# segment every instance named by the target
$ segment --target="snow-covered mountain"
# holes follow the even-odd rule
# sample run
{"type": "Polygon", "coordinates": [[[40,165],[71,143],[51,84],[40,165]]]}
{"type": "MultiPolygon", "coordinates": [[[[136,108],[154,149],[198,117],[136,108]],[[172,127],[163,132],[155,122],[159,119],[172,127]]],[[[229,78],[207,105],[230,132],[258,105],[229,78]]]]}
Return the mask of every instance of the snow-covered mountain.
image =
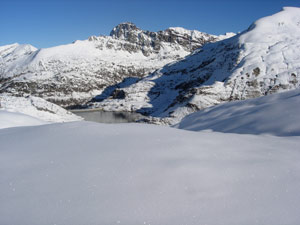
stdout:
{"type": "Polygon", "coordinates": [[[172,124],[179,122],[184,116],[198,110],[227,101],[248,99],[292,89],[299,88],[300,72],[300,8],[285,7],[281,12],[261,19],[255,22],[245,31],[231,38],[218,42],[206,44],[200,49],[180,60],[167,65],[141,80],[133,84],[123,83],[113,87],[106,93],[94,98],[97,102],[91,103],[89,107],[99,107],[108,111],[137,111],[145,113],[153,117],[149,122],[172,124]]]}
{"type": "Polygon", "coordinates": [[[13,44],[0,47],[0,92],[5,92],[20,96],[27,95],[31,95],[40,97],[63,106],[69,106],[78,104],[82,104],[94,96],[101,93],[106,87],[120,82],[125,78],[130,77],[141,78],[171,62],[186,56],[207,42],[212,42],[232,36],[231,33],[220,37],[196,31],[187,30],[182,28],[170,28],[164,31],[155,32],[143,31],[131,23],[122,23],[115,27],[111,32],[110,36],[92,36],[88,40],[80,41],[75,41],[74,43],[45,49],[37,49],[30,45],[25,45],[13,44]]]}

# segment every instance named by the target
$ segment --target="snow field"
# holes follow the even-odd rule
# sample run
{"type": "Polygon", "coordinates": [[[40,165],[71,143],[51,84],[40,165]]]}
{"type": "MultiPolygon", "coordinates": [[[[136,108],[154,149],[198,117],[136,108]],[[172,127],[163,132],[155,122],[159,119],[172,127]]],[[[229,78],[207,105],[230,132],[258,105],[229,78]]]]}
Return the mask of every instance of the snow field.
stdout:
{"type": "Polygon", "coordinates": [[[1,148],[0,153],[0,180],[1,190],[0,213],[0,224],[29,225],[55,224],[59,225],[106,224],[123,224],[127,225],[144,224],[162,224],[169,225],[180,224],[197,225],[202,224],[227,225],[270,224],[274,225],[291,224],[299,224],[300,194],[299,137],[282,137],[251,135],[227,134],[212,132],[192,132],[159,126],[138,124],[120,124],[110,125],[85,122],[75,122],[31,127],[0,129],[1,148]]]}

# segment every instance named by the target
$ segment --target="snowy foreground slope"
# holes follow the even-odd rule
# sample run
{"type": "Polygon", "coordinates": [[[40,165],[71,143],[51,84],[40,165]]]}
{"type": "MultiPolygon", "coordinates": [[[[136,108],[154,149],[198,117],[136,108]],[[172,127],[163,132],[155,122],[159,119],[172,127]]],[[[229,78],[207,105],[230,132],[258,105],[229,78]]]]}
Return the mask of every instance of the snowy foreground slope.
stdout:
{"type": "Polygon", "coordinates": [[[234,34],[228,34],[224,36],[216,36],[196,31],[187,30],[182,28],[170,28],[163,31],[153,32],[141,30],[132,23],[122,23],[115,27],[109,36],[93,36],[86,40],[81,41],[79,40],[71,44],[58,46],[44,49],[37,49],[30,45],[25,45],[13,44],[0,47],[0,92],[22,95],[31,95],[40,97],[62,106],[70,106],[84,103],[96,95],[101,93],[106,87],[120,82],[127,77],[135,77],[135,81],[141,78],[171,62],[187,55],[207,42],[214,42],[231,36],[234,34]]]}
{"type": "Polygon", "coordinates": [[[199,131],[209,129],[216,131],[230,133],[264,134],[271,134],[281,136],[300,136],[300,127],[299,123],[300,119],[300,89],[289,91],[283,93],[266,96],[254,99],[225,103],[196,112],[184,118],[176,127],[194,131],[199,131]]]}
{"type": "Polygon", "coordinates": [[[157,225],[198,225],[202,224],[225,225],[250,225],[257,224],[280,225],[298,225],[300,221],[300,153],[299,149],[300,137],[284,137],[230,134],[211,132],[191,132],[167,127],[139,124],[118,124],[112,125],[83,122],[55,124],[31,127],[0,129],[0,187],[0,224],[29,225],[83,225],[115,224],[134,225],[146,224],[157,225]]]}
{"type": "MultiPolygon", "coordinates": [[[[186,115],[191,113],[223,102],[253,98],[287,90],[298,88],[300,83],[300,56],[299,52],[300,46],[300,8],[285,7],[281,12],[261,19],[252,24],[247,30],[229,39],[205,45],[199,50],[179,61],[171,63],[138,82],[124,87],[120,83],[118,91],[123,93],[124,99],[104,98],[102,102],[93,103],[90,107],[99,107],[109,111],[139,111],[154,117],[151,122],[158,123],[175,124],[186,115]]],[[[97,98],[101,100],[101,95],[97,98]]]]}
{"type": "Polygon", "coordinates": [[[66,122],[77,121],[82,120],[82,118],[56,105],[38,97],[29,96],[27,97],[18,97],[12,96],[5,94],[0,94],[0,128],[20,125],[35,125],[40,123],[43,124],[49,122],[66,122]],[[14,115],[19,115],[15,119],[14,115]],[[9,121],[12,121],[11,125],[9,121]],[[33,124],[30,123],[33,122],[33,124]]]}

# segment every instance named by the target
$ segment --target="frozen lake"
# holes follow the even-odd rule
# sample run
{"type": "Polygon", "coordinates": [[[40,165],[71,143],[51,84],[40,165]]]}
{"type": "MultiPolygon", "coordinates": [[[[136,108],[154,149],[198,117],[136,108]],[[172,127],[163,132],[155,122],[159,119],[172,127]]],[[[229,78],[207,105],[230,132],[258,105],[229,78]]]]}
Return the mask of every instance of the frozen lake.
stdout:
{"type": "Polygon", "coordinates": [[[143,118],[142,114],[130,112],[110,112],[98,110],[74,110],[73,113],[84,118],[86,121],[90,121],[102,123],[130,123],[143,118]]]}

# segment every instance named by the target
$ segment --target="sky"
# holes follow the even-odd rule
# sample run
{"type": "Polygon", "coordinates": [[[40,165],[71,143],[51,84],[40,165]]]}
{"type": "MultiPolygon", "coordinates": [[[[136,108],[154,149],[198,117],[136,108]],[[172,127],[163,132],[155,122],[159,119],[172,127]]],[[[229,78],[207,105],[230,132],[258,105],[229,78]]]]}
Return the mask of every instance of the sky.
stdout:
{"type": "Polygon", "coordinates": [[[183,27],[187,29],[193,29],[212,34],[223,34],[226,32],[240,32],[248,28],[250,24],[259,18],[273,14],[279,11],[285,6],[293,6],[300,7],[300,0],[0,0],[0,46],[15,43],[26,44],[30,44],[38,48],[45,48],[70,43],[76,40],[83,40],[93,35],[109,35],[110,31],[117,25],[122,22],[132,22],[142,29],[153,31],[164,30],[170,27],[183,27]]]}

